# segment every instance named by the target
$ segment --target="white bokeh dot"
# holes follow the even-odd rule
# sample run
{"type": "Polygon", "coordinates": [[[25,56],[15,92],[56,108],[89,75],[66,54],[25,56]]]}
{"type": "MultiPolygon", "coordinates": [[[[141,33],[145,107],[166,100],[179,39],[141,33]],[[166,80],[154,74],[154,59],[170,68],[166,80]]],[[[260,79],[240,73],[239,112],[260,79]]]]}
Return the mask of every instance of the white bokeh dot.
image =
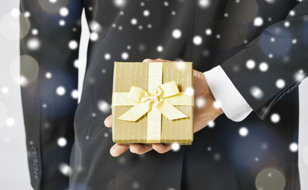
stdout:
{"type": "Polygon", "coordinates": [[[268,71],[269,66],[268,65],[266,62],[263,62],[259,64],[259,69],[261,72],[265,72],[268,71]]]}
{"type": "Polygon", "coordinates": [[[304,80],[306,76],[306,72],[305,74],[304,70],[300,69],[302,70],[297,71],[294,75],[294,79],[298,82],[300,82],[304,80]]]}
{"type": "Polygon", "coordinates": [[[58,137],[57,143],[59,147],[65,147],[67,145],[67,141],[66,138],[62,137],[60,137],[59,139],[58,137]]]}
{"type": "Polygon", "coordinates": [[[197,97],[196,100],[196,106],[197,108],[201,108],[205,106],[206,105],[206,101],[205,98],[201,97],[197,97]]]}
{"type": "Polygon", "coordinates": [[[35,35],[33,36],[38,35],[39,32],[38,29],[34,29],[36,28],[32,29],[32,35],[35,35]]]}
{"type": "Polygon", "coordinates": [[[93,41],[97,41],[99,38],[99,34],[96,32],[92,32],[90,35],[90,40],[93,41]]]}
{"type": "Polygon", "coordinates": [[[175,142],[171,144],[171,149],[176,152],[180,150],[180,144],[176,142],[175,142]]]}
{"type": "Polygon", "coordinates": [[[62,7],[61,9],[60,7],[59,14],[63,17],[65,17],[69,15],[69,11],[68,8],[64,7],[62,7]]]}
{"type": "Polygon", "coordinates": [[[247,60],[246,65],[247,68],[250,69],[250,70],[255,68],[256,64],[254,60],[250,59],[251,60],[247,60]]]}
{"type": "Polygon", "coordinates": [[[198,5],[202,8],[208,8],[210,6],[211,2],[210,0],[198,0],[198,5]]]}
{"type": "Polygon", "coordinates": [[[46,78],[48,79],[52,78],[52,73],[50,72],[46,72],[45,75],[46,78]]]}
{"type": "Polygon", "coordinates": [[[222,102],[218,100],[216,100],[213,105],[216,109],[220,109],[222,106],[222,102]]]}
{"type": "Polygon", "coordinates": [[[212,30],[208,28],[208,29],[205,30],[205,34],[208,36],[210,36],[212,34],[212,30]]]}
{"type": "Polygon", "coordinates": [[[215,126],[215,122],[213,121],[209,121],[208,124],[209,129],[210,128],[214,128],[215,126]]]}
{"type": "Polygon", "coordinates": [[[62,174],[66,176],[72,175],[71,174],[72,171],[71,168],[68,164],[64,163],[63,163],[59,165],[59,169],[62,174]]]}
{"type": "Polygon", "coordinates": [[[137,25],[138,21],[136,18],[132,18],[130,22],[131,22],[132,25],[137,25]]]}
{"type": "Polygon", "coordinates": [[[202,44],[202,40],[203,41],[201,36],[198,35],[193,37],[193,41],[194,45],[198,46],[202,44]]]}
{"type": "Polygon", "coordinates": [[[271,4],[276,2],[276,0],[265,0],[266,2],[271,4]]]}
{"type": "Polygon", "coordinates": [[[74,89],[71,93],[71,97],[74,99],[78,99],[79,94],[77,89],[74,89]]]}
{"type": "Polygon", "coordinates": [[[257,86],[252,86],[250,90],[250,92],[253,97],[257,99],[262,99],[264,95],[263,91],[257,86]]]}
{"type": "Polygon", "coordinates": [[[285,81],[282,79],[277,79],[276,83],[276,87],[280,89],[284,88],[285,86],[285,81]]]}
{"type": "Polygon", "coordinates": [[[290,144],[289,147],[290,151],[293,152],[297,152],[298,150],[298,144],[295,142],[294,142],[290,144]]]}
{"type": "Polygon", "coordinates": [[[56,91],[57,95],[62,96],[66,93],[66,89],[62,86],[58,86],[60,87],[57,87],[56,91]]]}
{"type": "Polygon", "coordinates": [[[189,87],[185,89],[185,94],[189,96],[193,96],[194,94],[194,89],[191,87],[189,87]]]}
{"type": "Polygon", "coordinates": [[[256,17],[253,22],[253,25],[257,27],[259,27],[263,25],[263,18],[259,17],[256,17]]]}
{"type": "Polygon", "coordinates": [[[65,20],[61,19],[60,21],[59,19],[59,25],[61,26],[65,26],[66,24],[65,20]]]}
{"type": "Polygon", "coordinates": [[[104,58],[106,60],[110,60],[111,58],[111,54],[109,53],[105,53],[104,58]]]}
{"type": "Polygon", "coordinates": [[[113,1],[115,6],[119,8],[124,7],[127,1],[128,0],[115,0],[113,1]]]}
{"type": "Polygon", "coordinates": [[[163,46],[159,45],[159,47],[158,45],[156,49],[158,52],[162,52],[163,50],[163,46]]]}
{"type": "Polygon", "coordinates": [[[110,104],[104,100],[99,100],[97,105],[99,110],[104,113],[109,113],[111,108],[110,104]]]}
{"type": "Polygon", "coordinates": [[[280,120],[280,115],[277,113],[273,113],[270,118],[271,120],[271,122],[276,123],[278,123],[280,120]]]}
{"type": "Polygon", "coordinates": [[[123,52],[121,55],[121,57],[123,60],[127,60],[129,58],[129,54],[127,52],[123,52]]]}
{"type": "Polygon", "coordinates": [[[245,127],[241,127],[239,130],[239,135],[243,137],[245,137],[249,134],[249,130],[245,127]]]}
{"type": "Polygon", "coordinates": [[[33,50],[38,50],[40,47],[40,43],[39,39],[35,38],[31,38],[27,41],[27,45],[28,49],[33,50]]]}
{"type": "Polygon", "coordinates": [[[181,30],[177,29],[174,29],[172,32],[172,34],[173,38],[177,39],[181,38],[182,34],[181,30]]]}
{"type": "Polygon", "coordinates": [[[74,40],[71,40],[68,44],[68,45],[71,50],[74,50],[78,48],[78,42],[74,40]]]}
{"type": "Polygon", "coordinates": [[[150,11],[148,10],[144,10],[143,13],[144,16],[147,17],[150,15],[150,11]]]}

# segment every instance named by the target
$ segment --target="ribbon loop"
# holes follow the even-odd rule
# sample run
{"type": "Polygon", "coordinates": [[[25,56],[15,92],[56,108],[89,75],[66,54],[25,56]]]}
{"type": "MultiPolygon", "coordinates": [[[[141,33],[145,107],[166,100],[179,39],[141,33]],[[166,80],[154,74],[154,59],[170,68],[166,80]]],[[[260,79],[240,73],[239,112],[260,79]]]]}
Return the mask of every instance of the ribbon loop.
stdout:
{"type": "Polygon", "coordinates": [[[180,94],[178,87],[175,81],[170,81],[172,82],[165,83],[158,86],[155,91],[155,94],[151,94],[145,90],[139,87],[132,86],[128,94],[128,98],[133,101],[137,103],[137,104],[119,117],[118,119],[122,120],[131,121],[136,121],[144,115],[150,111],[151,111],[153,106],[162,114],[171,120],[184,118],[189,117],[183,113],[176,108],[170,103],[164,100],[166,99],[180,94]]]}

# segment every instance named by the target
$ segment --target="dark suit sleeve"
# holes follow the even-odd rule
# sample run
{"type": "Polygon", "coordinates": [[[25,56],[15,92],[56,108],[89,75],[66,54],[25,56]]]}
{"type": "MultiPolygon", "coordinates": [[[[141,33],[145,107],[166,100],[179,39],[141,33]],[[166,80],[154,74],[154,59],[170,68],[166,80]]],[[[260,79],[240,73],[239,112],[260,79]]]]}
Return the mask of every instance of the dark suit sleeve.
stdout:
{"type": "Polygon", "coordinates": [[[308,1],[305,0],[300,3],[292,10],[287,18],[266,28],[257,38],[250,42],[243,49],[223,63],[222,67],[233,83],[248,103],[261,118],[265,118],[271,107],[287,93],[291,91],[299,85],[301,81],[305,78],[308,71],[308,1]]]}
{"type": "Polygon", "coordinates": [[[22,104],[26,135],[29,167],[31,179],[31,184],[34,189],[50,190],[61,189],[67,189],[68,183],[68,176],[70,171],[69,164],[70,153],[74,139],[73,120],[75,111],[77,104],[76,94],[78,75],[78,71],[74,66],[74,62],[78,57],[78,46],[81,30],[80,21],[83,4],[81,0],[63,0],[59,1],[45,0],[21,0],[20,7],[21,12],[20,23],[20,34],[21,38],[20,43],[20,73],[22,104]]]}

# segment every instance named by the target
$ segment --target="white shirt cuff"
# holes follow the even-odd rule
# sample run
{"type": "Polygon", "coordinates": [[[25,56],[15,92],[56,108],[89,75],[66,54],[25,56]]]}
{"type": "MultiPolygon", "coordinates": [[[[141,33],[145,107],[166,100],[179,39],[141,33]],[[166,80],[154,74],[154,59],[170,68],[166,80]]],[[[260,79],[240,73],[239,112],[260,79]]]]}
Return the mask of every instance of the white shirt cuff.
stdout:
{"type": "Polygon", "coordinates": [[[221,108],[226,116],[230,119],[236,122],[238,122],[244,120],[251,112],[253,110],[233,84],[232,82],[224,71],[221,67],[222,66],[217,66],[212,69],[208,71],[203,73],[206,79],[210,89],[215,99],[220,103],[221,103],[221,108]]]}

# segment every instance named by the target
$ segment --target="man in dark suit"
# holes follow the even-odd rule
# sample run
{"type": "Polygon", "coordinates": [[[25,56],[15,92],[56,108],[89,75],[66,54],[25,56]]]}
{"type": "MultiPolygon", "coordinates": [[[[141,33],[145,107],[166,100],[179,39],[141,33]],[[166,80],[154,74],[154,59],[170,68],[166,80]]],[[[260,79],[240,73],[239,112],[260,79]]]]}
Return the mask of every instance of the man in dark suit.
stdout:
{"type": "Polygon", "coordinates": [[[33,189],[52,190],[69,188],[73,190],[123,189],[214,190],[280,189],[293,190],[300,189],[297,161],[298,117],[298,95],[297,86],[305,78],[308,71],[308,0],[279,0],[168,0],[164,1],[152,0],[139,1],[119,0],[112,1],[108,0],[45,0],[31,1],[21,0],[21,16],[21,50],[22,98],[29,156],[29,165],[33,189]],[[178,147],[169,152],[171,146],[158,144],[148,145],[112,145],[111,130],[103,125],[111,127],[110,113],[113,61],[140,61],[147,57],[194,62],[195,76],[199,83],[195,83],[196,109],[195,132],[194,141],[191,146],[178,147]],[[76,94],[77,84],[78,46],[81,30],[80,16],[84,7],[91,34],[88,53],[88,64],[80,103],[77,108],[76,94]]]}

